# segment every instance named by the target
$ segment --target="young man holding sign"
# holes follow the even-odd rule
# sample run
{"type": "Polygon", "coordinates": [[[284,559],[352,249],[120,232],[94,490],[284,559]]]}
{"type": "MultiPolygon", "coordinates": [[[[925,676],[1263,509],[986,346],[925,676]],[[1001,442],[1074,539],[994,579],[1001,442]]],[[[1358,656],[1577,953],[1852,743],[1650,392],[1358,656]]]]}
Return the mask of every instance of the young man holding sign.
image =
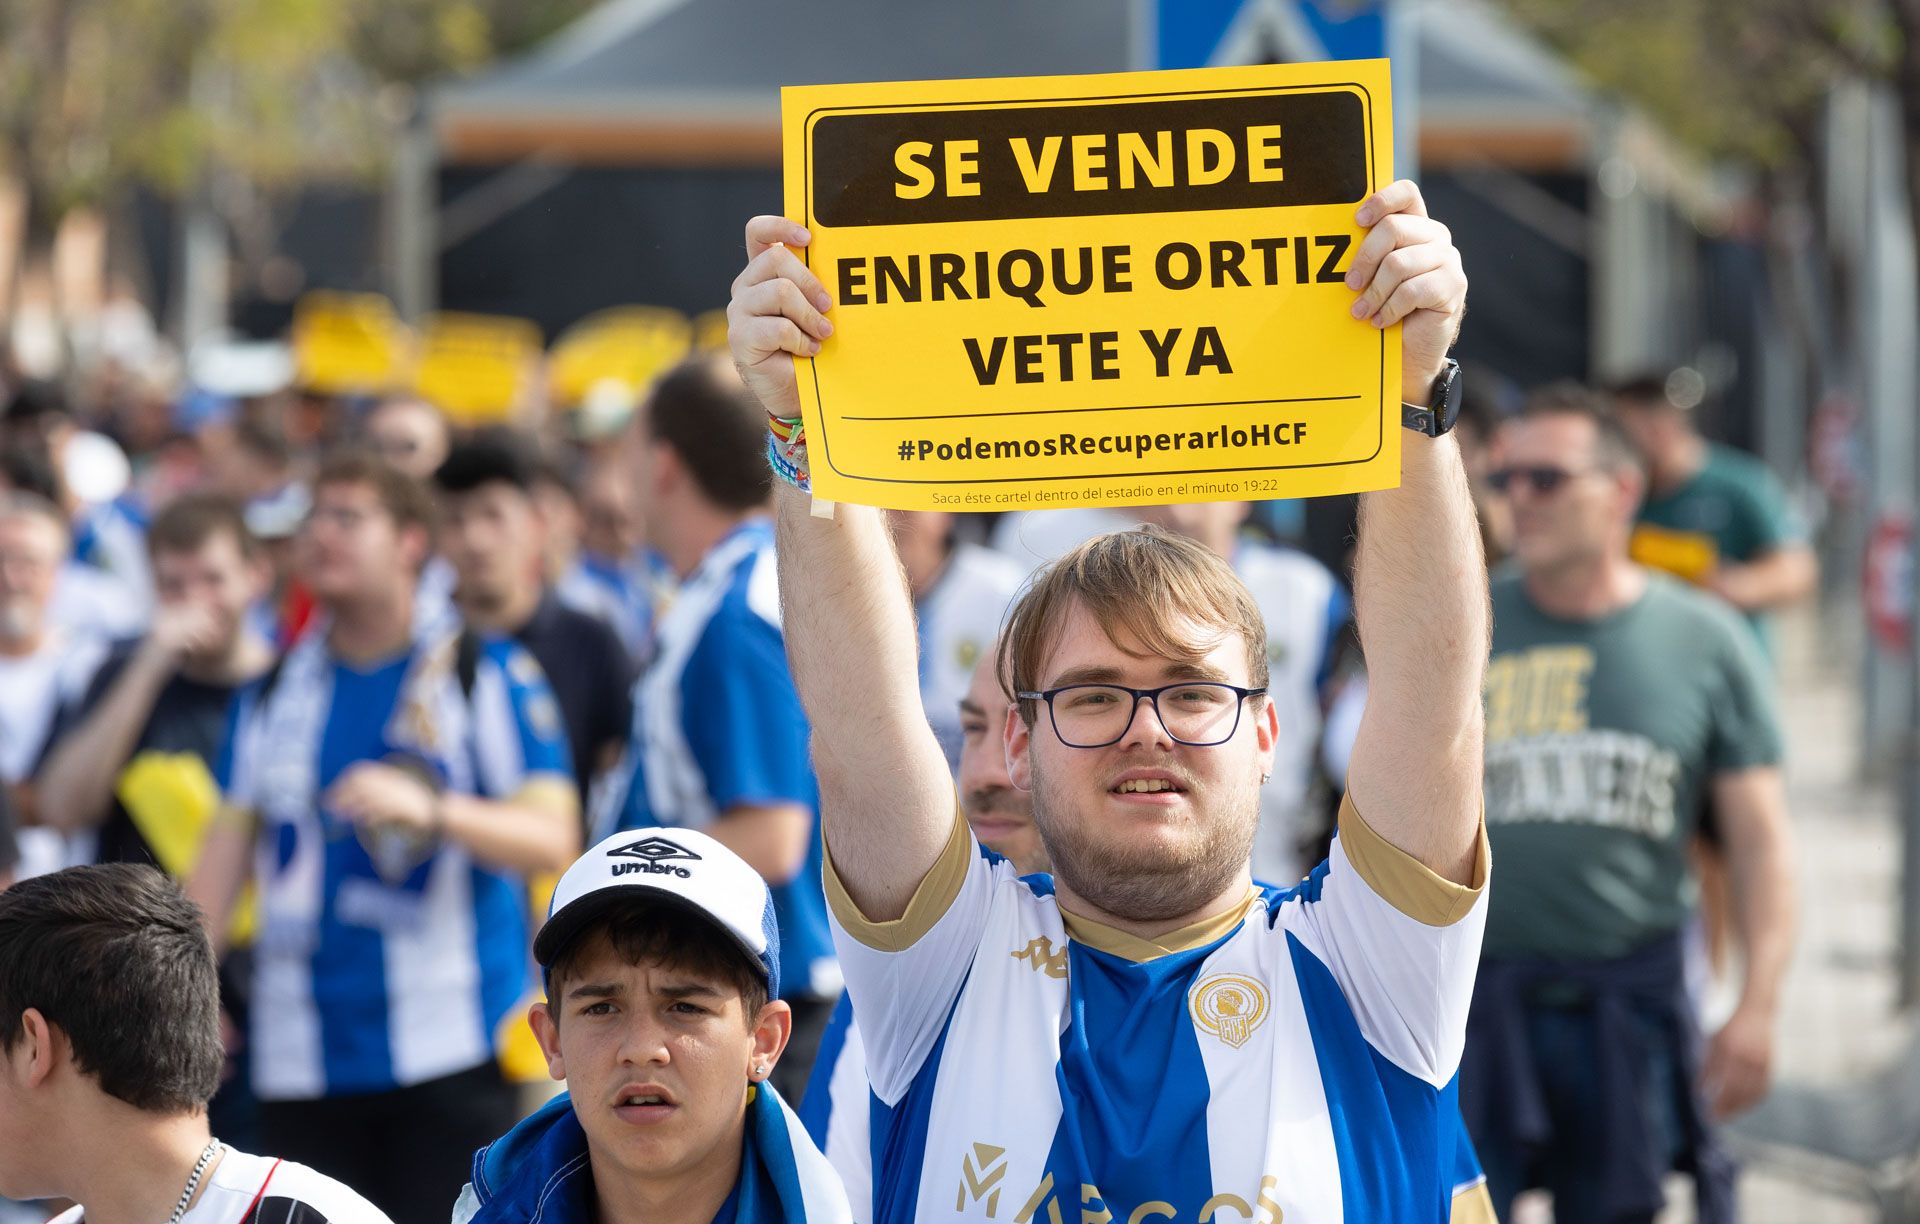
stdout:
{"type": "MultiPolygon", "coordinates": [[[[1088,1217],[1153,1222],[1212,1219],[1441,1221],[1448,1216],[1455,1121],[1453,1087],[1485,915],[1486,845],[1480,821],[1481,680],[1488,644],[1487,588],[1466,480],[1451,440],[1408,437],[1400,488],[1367,496],[1359,549],[1356,610],[1375,680],[1353,755],[1348,804],[1331,858],[1297,889],[1254,889],[1248,867],[1261,778],[1272,766],[1278,720],[1263,695],[1266,656],[1257,608],[1225,563],[1202,546],[1154,531],[1098,537],[1045,572],[1011,613],[1000,657],[1018,702],[1005,719],[1006,754],[1056,868],[1049,888],[975,854],[917,692],[912,613],[879,511],[843,504],[832,519],[813,517],[804,493],[778,491],[780,575],[794,676],[813,728],[837,944],[864,1032],[874,1093],[875,1219],[1088,1217]]],[[[1369,230],[1348,271],[1356,327],[1402,325],[1403,395],[1441,433],[1466,282],[1447,230],[1428,218],[1416,186],[1402,181],[1364,199],[1354,219],[1369,230]]],[[[830,295],[792,252],[811,236],[795,222],[762,216],[747,225],[750,264],[734,284],[730,342],[747,384],[776,419],[799,416],[793,356],[814,356],[832,333],[830,295]]]]}

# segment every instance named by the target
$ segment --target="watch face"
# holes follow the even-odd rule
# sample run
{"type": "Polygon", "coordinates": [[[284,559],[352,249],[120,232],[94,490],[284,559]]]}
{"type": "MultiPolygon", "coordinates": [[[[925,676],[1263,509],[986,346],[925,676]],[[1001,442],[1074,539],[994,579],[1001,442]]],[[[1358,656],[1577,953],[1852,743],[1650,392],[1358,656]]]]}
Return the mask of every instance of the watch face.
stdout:
{"type": "Polygon", "coordinates": [[[1450,359],[1436,382],[1433,406],[1436,416],[1436,434],[1443,434],[1450,430],[1457,421],[1463,396],[1461,372],[1458,363],[1450,359]]]}

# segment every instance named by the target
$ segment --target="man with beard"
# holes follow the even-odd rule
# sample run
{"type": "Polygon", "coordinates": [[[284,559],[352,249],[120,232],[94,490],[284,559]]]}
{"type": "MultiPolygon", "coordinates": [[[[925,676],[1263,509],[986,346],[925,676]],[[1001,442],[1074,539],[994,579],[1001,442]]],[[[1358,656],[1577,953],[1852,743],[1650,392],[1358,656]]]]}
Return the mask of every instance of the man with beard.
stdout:
{"type": "MultiPolygon", "coordinates": [[[[1031,793],[1015,785],[1008,772],[1001,734],[1009,705],[998,676],[997,643],[985,653],[958,708],[962,738],[956,782],[964,816],[985,857],[1006,859],[1023,876],[1050,872],[1050,863],[1033,818],[1031,793]]],[[[872,1172],[871,1088],[867,1077],[864,1048],[849,996],[844,996],[825,1035],[799,1116],[845,1183],[856,1224],[866,1224],[873,1219],[872,1172]]],[[[1453,1224],[1485,1221],[1485,1180],[1463,1125],[1449,1114],[1459,1133],[1452,1175],[1453,1224]]]]}
{"type": "MultiPolygon", "coordinates": [[[[1103,535],[1043,571],[1011,612],[1000,652],[1008,776],[1033,792],[1033,816],[1055,868],[1050,881],[1029,880],[975,853],[918,696],[911,610],[880,513],[850,504],[817,518],[802,485],[807,457],[775,434],[781,587],[793,673],[814,733],[835,941],[864,1031],[874,1096],[874,1219],[926,1219],[975,1212],[1193,1222],[1230,1211],[1290,1221],[1446,1219],[1455,1157],[1454,1082],[1484,920],[1487,859],[1480,814],[1481,681],[1488,637],[1484,564],[1457,448],[1443,434],[1457,405],[1457,369],[1448,362],[1467,285],[1447,230],[1429,219],[1414,184],[1400,181],[1363,200],[1354,221],[1366,230],[1346,273],[1356,327],[1399,325],[1407,424],[1400,487],[1365,498],[1355,601],[1375,680],[1352,756],[1348,796],[1330,859],[1295,889],[1254,888],[1248,866],[1263,776],[1272,768],[1278,719],[1265,698],[1267,655],[1259,609],[1225,561],[1201,545],[1156,529],[1103,535]]],[[[729,332],[736,363],[769,415],[783,424],[800,416],[793,361],[830,342],[832,297],[792,252],[811,236],[785,218],[759,217],[747,224],[749,265],[735,282],[729,332]]]]}

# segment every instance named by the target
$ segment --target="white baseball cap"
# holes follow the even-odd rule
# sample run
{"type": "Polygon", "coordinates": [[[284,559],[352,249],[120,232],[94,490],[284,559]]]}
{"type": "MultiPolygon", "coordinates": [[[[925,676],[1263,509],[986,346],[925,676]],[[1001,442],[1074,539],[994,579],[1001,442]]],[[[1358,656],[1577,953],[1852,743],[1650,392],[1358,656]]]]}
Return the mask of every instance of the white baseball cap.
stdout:
{"type": "Polygon", "coordinates": [[[767,979],[770,998],[779,996],[779,937],[771,893],[763,878],[738,855],[707,834],[685,829],[654,827],[615,833],[589,850],[564,872],[554,892],[547,917],[534,942],[535,959],[548,971],[559,953],[590,923],[623,905],[661,901],[684,908],[714,923],[741,948],[767,979]]]}

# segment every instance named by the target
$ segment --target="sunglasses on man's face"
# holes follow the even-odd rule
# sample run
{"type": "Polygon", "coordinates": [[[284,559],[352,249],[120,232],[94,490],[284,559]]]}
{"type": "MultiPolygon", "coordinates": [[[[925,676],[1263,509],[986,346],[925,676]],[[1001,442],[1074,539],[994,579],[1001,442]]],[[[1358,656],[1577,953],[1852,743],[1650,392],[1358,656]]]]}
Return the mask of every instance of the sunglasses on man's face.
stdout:
{"type": "Polygon", "coordinates": [[[1497,493],[1506,494],[1517,484],[1525,484],[1532,493],[1545,496],[1555,492],[1576,476],[1584,473],[1553,466],[1542,465],[1538,466],[1513,466],[1500,468],[1489,473],[1486,478],[1488,485],[1497,493]]]}

